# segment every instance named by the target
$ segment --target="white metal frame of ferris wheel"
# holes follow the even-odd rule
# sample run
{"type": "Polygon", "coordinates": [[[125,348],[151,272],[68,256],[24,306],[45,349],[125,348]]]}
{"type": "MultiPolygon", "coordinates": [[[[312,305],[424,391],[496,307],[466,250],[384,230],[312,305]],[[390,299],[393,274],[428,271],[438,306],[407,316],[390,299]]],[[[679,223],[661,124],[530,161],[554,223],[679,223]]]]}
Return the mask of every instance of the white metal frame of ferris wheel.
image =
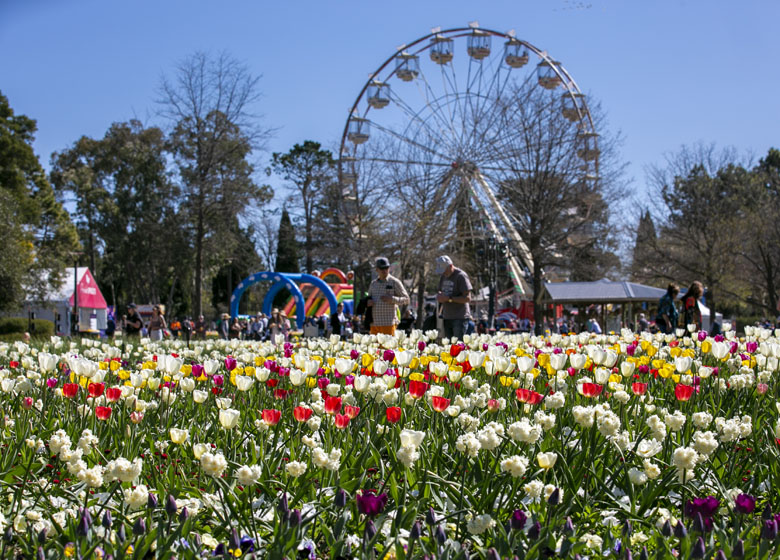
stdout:
{"type": "MultiPolygon", "coordinates": [[[[438,125],[459,142],[468,144],[473,138],[464,138],[465,126],[457,133],[458,109],[465,120],[466,106],[475,96],[483,111],[500,99],[513,71],[528,62],[528,50],[538,57],[537,71],[539,84],[547,89],[563,88],[564,115],[569,110],[568,120],[578,123],[578,132],[584,143],[577,149],[586,155],[584,169],[588,178],[598,177],[598,146],[594,123],[582,92],[566,69],[546,53],[526,41],[515,38],[513,32],[505,33],[481,28],[475,23],[468,27],[445,30],[434,29],[431,33],[401,47],[372,73],[353,103],[342,136],[339,163],[339,177],[345,199],[345,213],[349,219],[348,200],[358,198],[356,161],[405,166],[435,166],[451,168],[441,183],[437,196],[446,189],[459,163],[457,158],[440,152],[418,136],[423,129],[426,134],[434,134],[438,125]],[[368,126],[429,156],[436,157],[438,161],[361,156],[357,148],[369,139],[368,126]],[[393,77],[406,81],[417,81],[425,102],[419,112],[397,94],[393,95],[388,84],[393,77]],[[469,60],[464,92],[458,91],[458,80],[452,62],[454,55],[454,40],[467,38],[469,60]],[[403,131],[394,130],[368,115],[391,103],[398,107],[409,121],[403,131]],[[429,52],[431,58],[441,69],[445,95],[436,95],[419,64],[420,53],[429,52]],[[497,63],[493,57],[493,75],[485,77],[483,59],[491,55],[490,36],[506,39],[503,56],[497,63]],[[486,96],[468,90],[477,84],[482,88],[483,78],[489,83],[486,96]],[[443,45],[450,47],[443,58],[437,49],[443,45]],[[405,64],[410,61],[416,61],[413,72],[405,64]],[[418,126],[416,135],[410,134],[412,124],[418,126]],[[472,59],[478,60],[472,77],[472,59]],[[365,126],[365,137],[361,138],[360,126],[365,126]],[[502,70],[505,74],[501,84],[502,70]]],[[[534,265],[532,256],[520,233],[490,187],[482,171],[507,171],[499,165],[479,165],[477,169],[458,173],[467,184],[477,208],[485,219],[488,229],[498,242],[508,244],[513,250],[508,259],[509,272],[516,286],[526,293],[524,269],[533,273],[534,265]]]]}

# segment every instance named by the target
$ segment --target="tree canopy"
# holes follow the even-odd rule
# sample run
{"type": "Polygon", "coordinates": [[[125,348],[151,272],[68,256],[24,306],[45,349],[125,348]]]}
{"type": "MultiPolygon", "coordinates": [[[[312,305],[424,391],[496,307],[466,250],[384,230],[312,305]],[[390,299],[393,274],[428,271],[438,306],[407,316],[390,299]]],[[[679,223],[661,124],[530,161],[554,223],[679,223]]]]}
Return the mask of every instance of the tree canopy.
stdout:
{"type": "Polygon", "coordinates": [[[50,286],[57,286],[63,275],[71,253],[78,249],[78,237],[67,213],[58,200],[32,147],[37,122],[23,115],[16,115],[5,96],[0,92],[0,223],[0,233],[4,242],[0,245],[0,309],[11,309],[25,297],[42,298],[50,286]]]}

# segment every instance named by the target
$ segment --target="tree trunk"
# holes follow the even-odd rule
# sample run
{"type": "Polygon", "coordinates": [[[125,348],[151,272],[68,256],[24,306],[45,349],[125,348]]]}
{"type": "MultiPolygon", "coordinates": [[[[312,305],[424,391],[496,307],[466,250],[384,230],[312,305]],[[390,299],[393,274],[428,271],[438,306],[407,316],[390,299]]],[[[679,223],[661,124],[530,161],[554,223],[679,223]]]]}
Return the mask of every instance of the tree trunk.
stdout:
{"type": "Polygon", "coordinates": [[[421,330],[425,317],[425,272],[423,267],[418,273],[417,289],[418,293],[417,314],[417,328],[421,330]]]}
{"type": "Polygon", "coordinates": [[[532,281],[533,287],[534,317],[535,327],[534,331],[536,335],[541,335],[544,330],[544,309],[542,301],[543,301],[543,284],[542,271],[536,258],[534,258],[534,268],[532,281]]]}
{"type": "Polygon", "coordinates": [[[194,302],[195,310],[194,315],[199,317],[202,313],[202,282],[203,264],[202,260],[203,256],[203,242],[204,232],[203,215],[201,210],[198,217],[195,242],[195,293],[194,302]]]}
{"type": "Polygon", "coordinates": [[[306,230],[305,236],[306,238],[306,271],[308,274],[312,274],[313,268],[313,254],[312,241],[312,228],[311,219],[307,217],[306,230]]]}

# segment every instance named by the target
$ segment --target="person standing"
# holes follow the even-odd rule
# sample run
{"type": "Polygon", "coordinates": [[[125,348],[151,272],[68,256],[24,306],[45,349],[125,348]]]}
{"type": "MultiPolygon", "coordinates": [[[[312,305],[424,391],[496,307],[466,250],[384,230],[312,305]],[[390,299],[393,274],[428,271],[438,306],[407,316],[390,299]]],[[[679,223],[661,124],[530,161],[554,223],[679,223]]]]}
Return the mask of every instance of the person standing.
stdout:
{"type": "Polygon", "coordinates": [[[207,325],[205,319],[203,315],[199,315],[194,327],[195,332],[196,336],[199,340],[205,340],[206,336],[207,325]]]}
{"type": "Polygon", "coordinates": [[[678,286],[674,283],[670,283],[667,288],[667,292],[659,301],[656,319],[656,324],[659,330],[665,334],[672,334],[676,328],[679,314],[675,304],[675,300],[680,291],[678,286]]]}
{"type": "Polygon", "coordinates": [[[461,340],[465,332],[466,324],[470,316],[470,306],[472,286],[468,276],[464,271],[454,266],[449,256],[443,255],[436,260],[435,271],[440,276],[437,300],[440,303],[444,329],[444,337],[461,340]]]}
{"type": "Polygon", "coordinates": [[[380,257],[375,261],[377,277],[371,282],[368,292],[370,299],[367,305],[371,308],[372,320],[370,334],[381,334],[394,335],[398,321],[397,312],[398,306],[408,305],[409,301],[408,293],[400,280],[389,273],[390,263],[386,257],[380,257]]]}
{"type": "Polygon", "coordinates": [[[123,323],[124,335],[130,337],[138,337],[143,326],[143,322],[137,310],[137,305],[131,302],[128,306],[128,313],[125,317],[123,323]]]}
{"type": "MultiPolygon", "coordinates": [[[[346,326],[347,320],[343,312],[343,303],[338,303],[336,310],[330,317],[330,322],[332,330],[332,334],[342,337],[344,329],[346,326]]],[[[320,318],[322,319],[322,315],[320,318]]]]}
{"type": "Polygon", "coordinates": [[[152,341],[162,341],[164,336],[164,331],[167,327],[165,319],[160,305],[154,305],[151,318],[150,318],[148,326],[149,335],[152,341]]]}
{"type": "Polygon", "coordinates": [[[702,326],[702,319],[701,310],[699,306],[699,302],[704,292],[702,283],[698,281],[694,281],[686,293],[684,294],[683,301],[684,323],[685,327],[692,324],[696,326],[696,330],[701,330],[702,326]]]}
{"type": "Polygon", "coordinates": [[[227,313],[222,313],[218,327],[219,338],[223,340],[228,340],[230,333],[230,315],[227,313]]]}

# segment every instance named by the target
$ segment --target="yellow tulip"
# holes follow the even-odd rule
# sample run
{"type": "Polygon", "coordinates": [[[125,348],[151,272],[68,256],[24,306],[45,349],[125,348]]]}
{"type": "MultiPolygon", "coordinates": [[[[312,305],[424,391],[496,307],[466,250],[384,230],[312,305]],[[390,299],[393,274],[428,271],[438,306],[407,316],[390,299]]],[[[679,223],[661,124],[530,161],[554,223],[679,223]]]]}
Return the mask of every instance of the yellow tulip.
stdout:
{"type": "Polygon", "coordinates": [[[247,376],[254,377],[256,371],[255,367],[251,366],[246,366],[244,369],[244,374],[247,376]]]}
{"type": "Polygon", "coordinates": [[[679,357],[682,353],[682,349],[679,347],[674,347],[670,348],[669,352],[672,357],[679,357]]]}
{"type": "Polygon", "coordinates": [[[508,376],[503,376],[503,375],[499,377],[499,380],[503,387],[504,386],[509,386],[513,384],[515,380],[515,378],[508,376]]]}
{"type": "Polygon", "coordinates": [[[616,374],[612,373],[614,374],[611,374],[608,380],[610,382],[619,383],[621,382],[621,378],[620,375],[616,374]]]}
{"type": "Polygon", "coordinates": [[[108,363],[106,362],[100,362],[99,365],[99,369],[104,371],[108,369],[108,363]]]}
{"type": "Polygon", "coordinates": [[[537,359],[540,366],[544,367],[548,366],[550,362],[550,358],[549,354],[543,353],[539,354],[539,355],[537,359]]]}
{"type": "Polygon", "coordinates": [[[704,340],[701,345],[701,351],[706,354],[711,352],[712,348],[712,343],[708,340],[704,340]]]}
{"type": "Polygon", "coordinates": [[[192,367],[191,364],[183,364],[181,367],[180,372],[186,375],[190,375],[192,371],[192,367]]]}
{"type": "Polygon", "coordinates": [[[120,362],[112,360],[109,364],[109,369],[112,371],[116,371],[118,370],[120,366],[120,362]]]}
{"type": "Polygon", "coordinates": [[[416,357],[414,357],[411,361],[408,367],[409,369],[413,370],[418,368],[420,364],[420,360],[416,357]]]}
{"type": "Polygon", "coordinates": [[[413,381],[423,381],[425,376],[421,373],[416,372],[409,375],[409,379],[413,381]]]}
{"type": "Polygon", "coordinates": [[[312,377],[307,377],[306,382],[306,384],[308,388],[312,388],[316,386],[317,382],[316,378],[312,377]]]}
{"type": "Polygon", "coordinates": [[[452,359],[452,355],[448,352],[442,351],[440,355],[441,360],[449,363],[452,359]]]}
{"type": "Polygon", "coordinates": [[[254,360],[254,365],[258,367],[262,366],[263,365],[265,360],[264,357],[258,356],[256,356],[254,360]]]}
{"type": "Polygon", "coordinates": [[[119,370],[117,374],[117,375],[121,380],[125,380],[129,379],[130,375],[129,371],[123,370],[119,370]]]}
{"type": "Polygon", "coordinates": [[[659,350],[655,346],[649,345],[647,349],[646,350],[646,354],[650,357],[654,356],[657,352],[659,350]]]}
{"type": "Polygon", "coordinates": [[[533,368],[531,371],[531,372],[533,375],[534,379],[535,379],[539,376],[540,372],[541,371],[537,368],[533,368]]]}
{"type": "Polygon", "coordinates": [[[368,367],[372,365],[374,359],[373,358],[370,354],[363,354],[361,360],[362,366],[364,367],[368,367]]]}
{"type": "Polygon", "coordinates": [[[682,351],[682,356],[686,357],[695,358],[695,350],[692,348],[687,348],[682,351]]]}

